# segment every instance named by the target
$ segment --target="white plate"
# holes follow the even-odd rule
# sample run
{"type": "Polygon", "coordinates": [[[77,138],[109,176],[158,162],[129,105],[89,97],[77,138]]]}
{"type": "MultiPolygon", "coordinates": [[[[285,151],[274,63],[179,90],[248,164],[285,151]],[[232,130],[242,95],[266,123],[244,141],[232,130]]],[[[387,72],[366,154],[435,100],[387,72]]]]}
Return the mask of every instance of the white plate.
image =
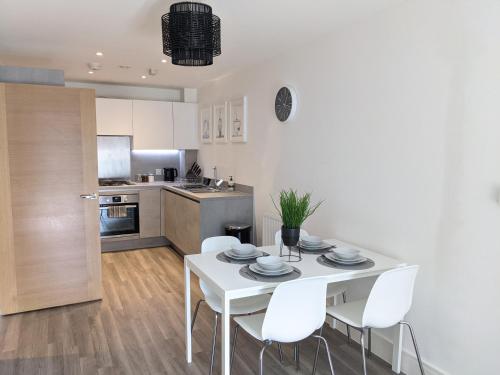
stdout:
{"type": "Polygon", "coordinates": [[[334,253],[329,253],[324,255],[327,259],[333,262],[345,265],[354,265],[359,264],[364,262],[368,259],[366,257],[360,256],[354,259],[350,260],[343,259],[336,257],[334,253]]]}
{"type": "Polygon", "coordinates": [[[293,267],[290,266],[286,264],[285,263],[283,268],[276,270],[266,270],[262,268],[257,264],[249,264],[249,269],[253,272],[266,276],[279,276],[288,274],[292,272],[293,272],[293,267]]]}
{"type": "Polygon", "coordinates": [[[325,242],[320,243],[322,244],[316,245],[311,245],[307,244],[300,240],[299,245],[302,249],[311,250],[320,250],[330,248],[333,246],[325,242]]]}
{"type": "Polygon", "coordinates": [[[254,253],[246,255],[242,255],[234,253],[232,250],[223,251],[225,252],[223,253],[228,257],[232,259],[238,260],[242,260],[253,259],[263,255],[262,252],[258,251],[255,251],[254,253]]]}
{"type": "Polygon", "coordinates": [[[321,238],[317,236],[311,236],[307,235],[309,236],[303,236],[300,240],[305,243],[312,244],[320,244],[323,242],[321,238]]]}

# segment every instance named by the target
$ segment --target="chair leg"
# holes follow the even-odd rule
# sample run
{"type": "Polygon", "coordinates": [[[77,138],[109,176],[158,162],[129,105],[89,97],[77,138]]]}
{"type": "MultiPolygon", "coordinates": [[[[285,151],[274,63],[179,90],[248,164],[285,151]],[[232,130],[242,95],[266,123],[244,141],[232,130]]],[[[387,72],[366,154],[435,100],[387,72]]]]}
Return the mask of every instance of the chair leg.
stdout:
{"type": "MultiPolygon", "coordinates": [[[[321,339],[318,338],[317,346],[314,361],[313,366],[312,375],[315,375],[317,364],[318,357],[319,353],[321,339]]],[[[320,329],[319,336],[322,336],[323,329],[323,325],[320,329]]]]}
{"type": "Polygon", "coordinates": [[[296,366],[297,371],[300,367],[300,347],[299,343],[296,343],[294,347],[294,359],[296,366]]]}
{"type": "MultiPolygon", "coordinates": [[[[346,324],[346,327],[348,339],[348,344],[352,343],[351,342],[351,337],[350,326],[346,324]]],[[[345,290],[342,294],[343,303],[346,303],[347,301],[346,294],[345,290]]]]}
{"type": "Polygon", "coordinates": [[[368,328],[368,345],[367,354],[367,358],[369,358],[371,357],[372,339],[372,335],[371,328],[368,328]]]}
{"type": "Polygon", "coordinates": [[[234,360],[234,356],[236,347],[236,343],[239,329],[239,325],[236,325],[235,328],[233,338],[233,343],[232,347],[230,364],[230,368],[232,371],[232,367],[234,360]]]}
{"type": "Polygon", "coordinates": [[[217,334],[218,319],[219,315],[218,313],[215,313],[215,321],[213,330],[213,334],[212,347],[211,356],[210,369],[209,374],[212,375],[213,371],[214,360],[215,356],[215,350],[217,334]]]}
{"type": "Polygon", "coordinates": [[[191,329],[192,332],[194,327],[194,326],[197,316],[200,305],[205,300],[201,299],[197,302],[195,309],[192,320],[191,329]]]}
{"type": "Polygon", "coordinates": [[[406,325],[409,329],[413,343],[415,350],[418,362],[420,369],[421,375],[425,375],[423,364],[421,359],[417,343],[415,335],[412,327],[409,323],[405,321],[401,321],[400,324],[406,325]]]}
{"type": "Polygon", "coordinates": [[[260,352],[259,357],[259,374],[262,375],[263,375],[263,359],[264,353],[268,346],[269,346],[273,343],[269,341],[265,341],[263,346],[260,352]]]}
{"type": "Polygon", "coordinates": [[[365,349],[364,338],[365,334],[363,330],[361,332],[361,340],[360,338],[361,344],[361,348],[363,364],[363,371],[364,375],[367,375],[366,358],[365,353],[365,349]]]}
{"type": "MultiPolygon", "coordinates": [[[[330,352],[329,349],[328,344],[325,338],[320,335],[313,335],[313,337],[318,338],[318,341],[322,341],[324,343],[329,364],[331,373],[331,375],[335,375],[334,372],[333,365],[330,352]]],[[[314,375],[315,368],[313,368],[313,373],[314,375]]]]}
{"type": "Polygon", "coordinates": [[[282,347],[281,343],[278,343],[278,347],[279,355],[280,363],[283,364],[284,360],[283,354],[282,347]]]}

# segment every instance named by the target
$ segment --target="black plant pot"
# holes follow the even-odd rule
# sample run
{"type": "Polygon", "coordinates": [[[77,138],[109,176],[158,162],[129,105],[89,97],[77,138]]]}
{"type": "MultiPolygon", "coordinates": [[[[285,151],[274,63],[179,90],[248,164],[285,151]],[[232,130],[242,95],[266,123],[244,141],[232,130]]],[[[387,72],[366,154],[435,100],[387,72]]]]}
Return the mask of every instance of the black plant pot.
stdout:
{"type": "Polygon", "coordinates": [[[299,240],[300,236],[300,228],[286,228],[282,225],[281,231],[281,235],[283,243],[286,246],[296,246],[299,240]]]}

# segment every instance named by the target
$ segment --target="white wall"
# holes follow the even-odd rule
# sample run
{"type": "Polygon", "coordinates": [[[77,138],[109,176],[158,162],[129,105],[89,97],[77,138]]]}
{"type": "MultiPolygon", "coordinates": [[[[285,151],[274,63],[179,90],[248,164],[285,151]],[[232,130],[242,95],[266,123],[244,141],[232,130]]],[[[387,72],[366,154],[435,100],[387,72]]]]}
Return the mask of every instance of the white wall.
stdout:
{"type": "MultiPolygon", "coordinates": [[[[285,55],[207,85],[200,92],[200,103],[211,104],[242,95],[248,95],[249,142],[245,144],[205,145],[200,150],[200,163],[207,172],[216,164],[220,176],[234,175],[237,182],[255,185],[257,224],[264,212],[273,212],[269,195],[290,187],[313,192],[314,200],[325,199],[325,203],[304,227],[315,234],[348,240],[422,266],[417,283],[414,305],[408,319],[414,322],[424,359],[435,373],[466,374],[494,374],[496,367],[499,329],[495,318],[500,317],[500,207],[496,201],[500,182],[500,3],[496,1],[411,0],[396,8],[388,9],[285,55]],[[279,124],[273,113],[275,91],[284,83],[296,86],[300,102],[296,120],[288,125],[279,124]]],[[[408,374],[417,373],[410,355],[405,355],[405,367],[408,374]]],[[[360,294],[360,287],[351,289],[351,296],[360,294]]],[[[382,332],[382,337],[392,338],[389,332],[382,332]]],[[[407,336],[406,348],[413,353],[407,336]]]]}

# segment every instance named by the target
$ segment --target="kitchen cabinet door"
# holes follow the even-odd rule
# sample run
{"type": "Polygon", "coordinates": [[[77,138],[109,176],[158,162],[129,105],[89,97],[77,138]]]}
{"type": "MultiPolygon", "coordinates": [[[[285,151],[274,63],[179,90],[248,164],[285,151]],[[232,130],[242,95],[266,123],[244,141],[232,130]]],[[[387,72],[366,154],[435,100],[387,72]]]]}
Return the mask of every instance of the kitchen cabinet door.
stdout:
{"type": "Polygon", "coordinates": [[[163,213],[164,220],[164,233],[168,240],[175,244],[177,242],[176,231],[176,201],[177,195],[168,191],[163,190],[163,204],[164,214],[163,213]]]}
{"type": "Polygon", "coordinates": [[[173,105],[174,138],[174,149],[199,149],[199,140],[197,116],[198,116],[198,105],[195,103],[188,103],[174,102],[173,105]]]}
{"type": "Polygon", "coordinates": [[[159,101],[133,100],[133,150],[168,150],[173,149],[173,130],[172,103],[159,101]]]}
{"type": "Polygon", "coordinates": [[[96,113],[97,135],[116,135],[133,136],[133,127],[132,122],[133,118],[132,111],[132,100],[120,99],[96,98],[96,113]]]}
{"type": "Polygon", "coordinates": [[[164,232],[167,239],[171,242],[181,251],[185,254],[192,254],[200,252],[200,203],[185,197],[165,190],[163,194],[164,224],[164,232]]]}
{"type": "Polygon", "coordinates": [[[181,249],[183,253],[187,255],[200,253],[201,246],[200,237],[200,203],[176,194],[176,197],[176,242],[173,243],[181,249]]]}
{"type": "Polygon", "coordinates": [[[155,189],[151,190],[139,190],[139,212],[140,234],[140,238],[144,238],[159,237],[161,234],[161,193],[159,189],[155,189]]]}

